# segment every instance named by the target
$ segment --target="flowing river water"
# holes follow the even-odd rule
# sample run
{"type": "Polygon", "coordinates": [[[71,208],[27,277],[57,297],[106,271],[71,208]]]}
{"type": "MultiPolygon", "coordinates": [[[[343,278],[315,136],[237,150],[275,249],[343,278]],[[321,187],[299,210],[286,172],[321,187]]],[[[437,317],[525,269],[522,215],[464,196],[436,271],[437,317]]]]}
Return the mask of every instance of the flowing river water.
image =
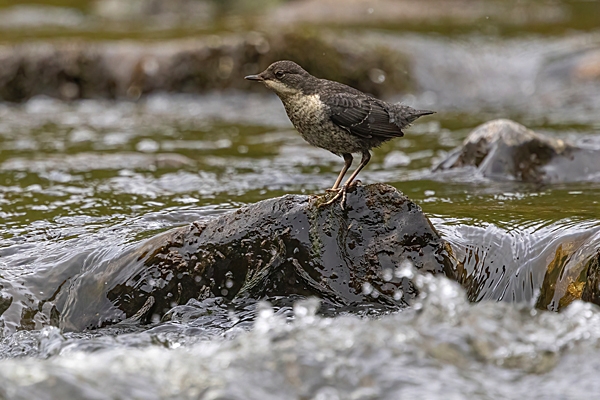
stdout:
{"type": "Polygon", "coordinates": [[[585,34],[552,40],[530,38],[489,47],[469,37],[448,46],[444,39],[416,34],[404,35],[376,32],[371,39],[414,45],[421,90],[396,98],[415,106],[432,107],[440,112],[410,127],[405,137],[382,145],[360,177],[363,183],[388,182],[419,204],[438,230],[473,270],[484,259],[507,267],[483,271],[481,290],[469,294],[456,283],[440,277],[417,276],[421,295],[409,309],[398,313],[367,307],[329,313],[314,299],[291,299],[282,305],[248,301],[230,304],[218,298],[173,307],[168,318],[145,326],[126,323],[86,332],[63,332],[53,322],[25,313],[33,297],[50,300],[74,274],[85,273],[84,266],[117,256],[128,246],[172,228],[221,215],[247,204],[289,193],[320,194],[334,181],[342,161],[325,151],[308,146],[292,128],[278,99],[270,94],[229,91],[199,95],[154,94],[137,101],[82,100],[69,103],[37,96],[21,104],[0,104],[0,277],[5,305],[12,294],[5,321],[22,321],[20,329],[5,322],[0,342],[0,395],[10,399],[81,398],[323,399],[474,398],[582,398],[599,391],[600,310],[595,305],[577,301],[558,313],[534,308],[548,261],[554,256],[557,241],[567,238],[575,242],[597,237],[600,229],[600,177],[589,177],[583,182],[550,185],[488,180],[472,169],[432,173],[432,168],[463,140],[473,127],[495,117],[510,117],[537,131],[587,147],[600,148],[600,92],[596,83],[583,85],[576,97],[568,88],[535,83],[562,70],[540,68],[541,59],[549,54],[564,56],[566,50],[597,43],[597,36],[585,34]],[[463,70],[465,59],[473,69],[463,70]]]}

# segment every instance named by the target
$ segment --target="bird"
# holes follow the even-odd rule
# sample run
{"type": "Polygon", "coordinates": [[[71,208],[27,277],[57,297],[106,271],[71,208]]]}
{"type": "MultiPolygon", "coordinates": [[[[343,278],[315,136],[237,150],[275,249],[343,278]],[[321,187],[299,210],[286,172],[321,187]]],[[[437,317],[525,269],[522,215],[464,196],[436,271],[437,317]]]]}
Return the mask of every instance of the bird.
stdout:
{"type": "Polygon", "coordinates": [[[246,76],[246,80],[261,82],[279,97],[291,122],[306,142],[312,145],[329,151],[343,158],[345,163],[330,191],[337,192],[335,196],[321,205],[329,205],[341,197],[341,208],[344,209],[347,191],[359,173],[371,160],[371,150],[392,139],[404,136],[403,130],[421,116],[433,114],[433,111],[415,109],[403,104],[391,104],[371,96],[345,84],[315,77],[293,61],[281,60],[273,63],[265,70],[259,74],[246,76]],[[362,154],[361,163],[340,188],[340,184],[353,163],[353,154],[362,154]]]}

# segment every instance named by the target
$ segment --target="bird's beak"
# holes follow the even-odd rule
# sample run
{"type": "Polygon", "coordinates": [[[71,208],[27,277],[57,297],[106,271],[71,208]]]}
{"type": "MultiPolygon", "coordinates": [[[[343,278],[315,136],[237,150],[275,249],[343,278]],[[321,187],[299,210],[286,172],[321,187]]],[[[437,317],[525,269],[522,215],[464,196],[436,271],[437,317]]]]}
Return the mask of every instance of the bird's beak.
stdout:
{"type": "Polygon", "coordinates": [[[244,79],[254,81],[264,81],[264,79],[260,74],[258,75],[250,75],[245,77],[244,79]]]}

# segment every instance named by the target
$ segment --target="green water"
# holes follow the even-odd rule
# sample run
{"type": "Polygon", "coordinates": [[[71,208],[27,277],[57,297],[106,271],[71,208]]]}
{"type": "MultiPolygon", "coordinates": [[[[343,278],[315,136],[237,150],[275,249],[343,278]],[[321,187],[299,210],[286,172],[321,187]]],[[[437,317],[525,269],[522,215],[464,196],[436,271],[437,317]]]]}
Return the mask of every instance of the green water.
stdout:
{"type": "MultiPolygon", "coordinates": [[[[342,160],[322,150],[310,147],[286,123],[282,114],[283,126],[259,126],[223,121],[217,116],[209,120],[177,115],[165,120],[152,115],[142,104],[118,103],[88,113],[77,105],[60,105],[58,113],[48,112],[30,113],[24,105],[6,107],[0,142],[0,210],[5,227],[1,234],[4,239],[14,238],[41,225],[47,230],[63,217],[124,218],[178,207],[227,209],[288,193],[321,194],[330,186],[342,164],[342,160]]],[[[466,170],[450,178],[430,170],[449,151],[459,144],[473,126],[471,119],[461,126],[462,118],[437,115],[414,125],[404,138],[387,143],[375,151],[371,163],[360,176],[363,183],[384,182],[391,184],[419,203],[427,214],[472,223],[486,222],[509,226],[527,221],[592,220],[599,218],[600,183],[580,183],[560,185],[540,185],[511,182],[494,182],[477,175],[474,170],[466,170]],[[394,161],[394,155],[400,155],[401,161],[394,161]]],[[[562,126],[553,133],[558,137],[563,129],[571,135],[592,133],[593,126],[562,126]]]]}
{"type": "MultiPolygon", "coordinates": [[[[0,234],[1,285],[24,285],[32,294],[46,300],[84,266],[118,257],[125,247],[172,228],[225,213],[251,203],[288,194],[322,195],[334,182],[343,160],[306,143],[290,125],[277,97],[269,95],[228,92],[214,96],[155,95],[137,102],[88,100],[70,103],[37,97],[22,105],[4,105],[0,110],[0,216],[3,222],[0,234]]],[[[374,150],[371,162],[359,177],[364,184],[382,182],[393,185],[422,207],[436,229],[452,245],[456,259],[470,272],[469,299],[513,299],[531,301],[535,287],[540,286],[556,247],[573,240],[586,240],[600,222],[600,182],[548,185],[489,180],[470,168],[435,173],[434,168],[480,122],[463,114],[441,113],[423,119],[406,130],[406,135],[374,150]],[[487,279],[478,280],[481,273],[486,273],[487,279]],[[495,287],[506,288],[501,294],[495,287]]],[[[576,142],[589,140],[595,125],[545,125],[532,127],[553,136],[576,142]]],[[[21,323],[21,328],[38,329],[44,325],[13,308],[28,302],[12,289],[13,304],[3,317],[21,323]]]]}

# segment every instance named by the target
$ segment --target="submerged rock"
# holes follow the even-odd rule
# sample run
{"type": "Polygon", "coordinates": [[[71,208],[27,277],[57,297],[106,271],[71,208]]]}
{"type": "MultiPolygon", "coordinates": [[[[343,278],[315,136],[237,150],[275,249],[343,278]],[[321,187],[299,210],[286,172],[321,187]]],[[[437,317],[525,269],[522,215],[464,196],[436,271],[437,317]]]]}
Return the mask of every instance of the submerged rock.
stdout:
{"type": "Polygon", "coordinates": [[[72,281],[70,290],[62,292],[56,301],[62,327],[68,330],[80,330],[98,327],[127,320],[146,321],[159,319],[173,306],[197,299],[220,296],[229,299],[244,298],[267,298],[292,295],[318,296],[340,306],[369,302],[400,308],[409,304],[417,292],[411,280],[414,269],[452,275],[452,266],[448,247],[416,204],[392,187],[380,184],[350,189],[345,212],[337,204],[320,208],[323,198],[293,195],[262,201],[206,222],[195,222],[188,226],[174,229],[133,247],[121,256],[97,264],[72,281]]]}
{"type": "Polygon", "coordinates": [[[600,305],[600,228],[591,228],[586,236],[574,237],[556,247],[554,257],[550,260],[536,305],[537,307],[556,311],[564,308],[576,300],[583,300],[600,305]]]}
{"type": "Polygon", "coordinates": [[[580,148],[561,140],[545,136],[528,129],[522,125],[506,119],[497,119],[481,125],[471,132],[460,147],[455,150],[434,169],[439,170],[444,170],[470,166],[476,167],[478,172],[484,176],[492,179],[507,180],[514,180],[537,183],[550,183],[588,181],[600,181],[600,150],[580,148]]]}
{"type": "Polygon", "coordinates": [[[545,222],[528,222],[526,226],[512,227],[508,229],[490,224],[486,226],[454,225],[439,228],[444,233],[444,238],[451,246],[456,263],[454,277],[465,289],[468,300],[475,302],[484,301],[500,301],[530,304],[545,310],[557,311],[564,308],[575,300],[583,300],[600,305],[600,223],[596,222],[585,223],[562,220],[549,225],[545,222]]]}

